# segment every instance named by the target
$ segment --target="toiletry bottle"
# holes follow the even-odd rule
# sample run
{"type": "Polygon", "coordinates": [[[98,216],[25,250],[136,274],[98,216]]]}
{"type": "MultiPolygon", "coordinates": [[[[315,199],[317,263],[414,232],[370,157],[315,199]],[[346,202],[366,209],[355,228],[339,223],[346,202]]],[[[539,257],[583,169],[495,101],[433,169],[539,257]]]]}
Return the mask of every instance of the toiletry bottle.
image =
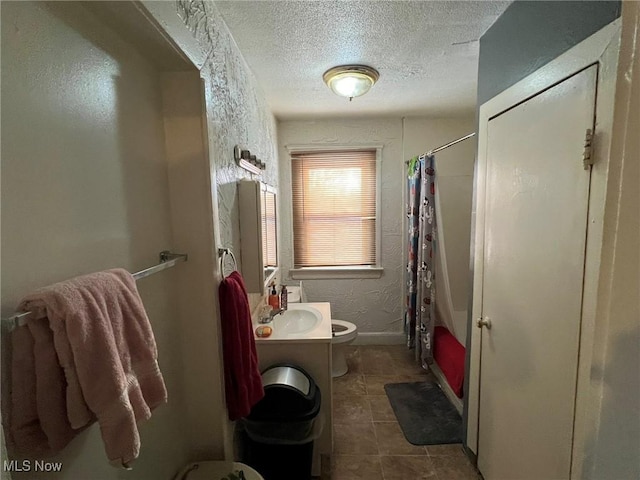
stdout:
{"type": "Polygon", "coordinates": [[[281,287],[280,300],[280,305],[283,310],[287,310],[288,306],[288,292],[285,284],[281,287]]]}
{"type": "Polygon", "coordinates": [[[269,295],[268,300],[268,304],[275,310],[279,309],[280,308],[280,304],[278,295],[276,290],[275,283],[271,284],[272,289],[269,295]]]}

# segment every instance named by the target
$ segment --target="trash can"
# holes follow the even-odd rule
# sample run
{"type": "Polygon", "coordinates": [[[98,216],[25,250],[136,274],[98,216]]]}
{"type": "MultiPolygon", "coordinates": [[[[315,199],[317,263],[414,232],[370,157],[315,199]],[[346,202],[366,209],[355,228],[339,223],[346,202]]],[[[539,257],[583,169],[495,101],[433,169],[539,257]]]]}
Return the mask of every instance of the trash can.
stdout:
{"type": "Polygon", "coordinates": [[[276,364],[266,369],[262,374],[265,396],[242,422],[244,430],[244,443],[243,462],[254,468],[267,480],[281,480],[285,479],[310,480],[313,457],[314,440],[319,437],[323,426],[318,417],[321,403],[321,393],[313,379],[300,367],[289,364],[276,364]]]}

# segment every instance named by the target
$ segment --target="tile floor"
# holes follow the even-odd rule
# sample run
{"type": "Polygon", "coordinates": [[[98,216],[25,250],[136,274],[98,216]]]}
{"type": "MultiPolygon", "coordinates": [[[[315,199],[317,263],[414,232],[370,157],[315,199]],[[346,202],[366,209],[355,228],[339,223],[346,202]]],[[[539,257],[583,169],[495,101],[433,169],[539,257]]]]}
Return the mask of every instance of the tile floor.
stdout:
{"type": "Polygon", "coordinates": [[[414,446],[405,439],[384,391],[384,384],[391,383],[433,380],[432,376],[424,372],[414,361],[411,353],[403,346],[350,346],[347,357],[349,373],[333,380],[334,436],[334,453],[330,462],[323,462],[323,480],[477,480],[481,478],[462,451],[461,445],[414,446]]]}

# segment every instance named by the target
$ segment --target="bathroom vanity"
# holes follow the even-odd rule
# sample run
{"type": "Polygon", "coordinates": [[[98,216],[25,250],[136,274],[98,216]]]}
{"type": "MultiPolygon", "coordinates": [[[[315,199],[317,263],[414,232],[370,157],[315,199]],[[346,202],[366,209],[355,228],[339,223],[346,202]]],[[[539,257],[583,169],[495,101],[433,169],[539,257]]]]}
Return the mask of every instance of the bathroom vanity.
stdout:
{"type": "MultiPolygon", "coordinates": [[[[260,372],[277,363],[289,363],[303,368],[314,380],[320,389],[322,398],[321,413],[317,421],[324,421],[324,428],[320,437],[315,441],[314,448],[312,474],[320,475],[320,454],[331,454],[333,442],[332,415],[331,337],[332,339],[330,303],[298,303],[289,305],[289,309],[282,314],[275,316],[273,321],[268,324],[273,330],[272,336],[265,338],[255,337],[260,372]]],[[[260,324],[256,315],[254,319],[254,331],[260,324]]]]}

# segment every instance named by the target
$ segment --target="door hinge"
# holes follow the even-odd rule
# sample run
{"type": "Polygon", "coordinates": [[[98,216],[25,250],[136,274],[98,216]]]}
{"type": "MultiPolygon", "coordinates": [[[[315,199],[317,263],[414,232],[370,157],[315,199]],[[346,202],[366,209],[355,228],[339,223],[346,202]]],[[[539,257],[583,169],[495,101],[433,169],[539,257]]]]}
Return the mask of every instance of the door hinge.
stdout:
{"type": "Polygon", "coordinates": [[[593,137],[593,133],[592,129],[587,129],[586,131],[584,148],[583,157],[583,166],[585,170],[588,170],[590,166],[594,165],[593,158],[592,145],[593,137]]]}

